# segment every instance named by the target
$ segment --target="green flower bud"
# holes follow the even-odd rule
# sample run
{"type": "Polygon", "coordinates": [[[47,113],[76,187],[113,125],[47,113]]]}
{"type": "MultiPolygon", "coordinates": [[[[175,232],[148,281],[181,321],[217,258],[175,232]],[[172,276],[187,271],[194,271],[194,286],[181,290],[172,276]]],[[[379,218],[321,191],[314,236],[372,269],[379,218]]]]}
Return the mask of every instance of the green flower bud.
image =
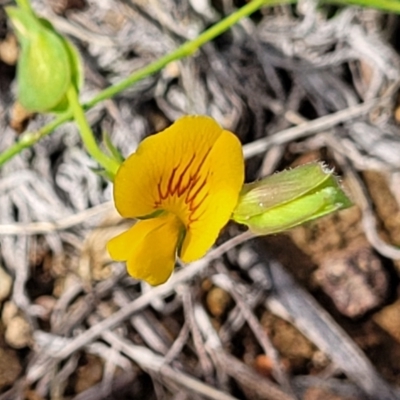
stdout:
{"type": "Polygon", "coordinates": [[[27,110],[32,112],[63,111],[68,107],[65,96],[68,88],[72,84],[78,88],[82,80],[81,64],[77,51],[69,42],[56,32],[49,22],[39,18],[31,12],[24,9],[13,7],[7,7],[6,11],[14,26],[21,48],[17,69],[18,89],[18,99],[22,106],[27,110]]]}
{"type": "Polygon", "coordinates": [[[239,223],[247,225],[252,232],[262,235],[280,232],[352,205],[350,201],[342,189],[332,170],[327,169],[322,163],[311,163],[293,169],[280,172],[254,183],[245,184],[240,195],[237,207],[234,211],[232,219],[239,223]]]}

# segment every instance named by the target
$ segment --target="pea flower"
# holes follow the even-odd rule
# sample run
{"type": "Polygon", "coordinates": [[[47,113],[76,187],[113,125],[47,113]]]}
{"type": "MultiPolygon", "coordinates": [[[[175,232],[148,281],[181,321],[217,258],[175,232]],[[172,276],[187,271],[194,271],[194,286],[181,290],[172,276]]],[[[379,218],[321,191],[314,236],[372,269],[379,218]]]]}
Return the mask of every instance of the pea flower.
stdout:
{"type": "Polygon", "coordinates": [[[191,262],[202,257],[213,244],[223,226],[228,222],[237,203],[244,179],[244,164],[240,140],[232,133],[223,129],[211,118],[204,116],[184,116],[164,131],[148,137],[141,142],[136,151],[125,160],[117,172],[114,183],[114,199],[117,210],[125,218],[135,218],[140,219],[131,228],[108,242],[108,250],[112,258],[117,261],[126,261],[129,274],[135,278],[144,280],[154,286],[163,283],[171,276],[177,255],[184,262],[191,262]]]}

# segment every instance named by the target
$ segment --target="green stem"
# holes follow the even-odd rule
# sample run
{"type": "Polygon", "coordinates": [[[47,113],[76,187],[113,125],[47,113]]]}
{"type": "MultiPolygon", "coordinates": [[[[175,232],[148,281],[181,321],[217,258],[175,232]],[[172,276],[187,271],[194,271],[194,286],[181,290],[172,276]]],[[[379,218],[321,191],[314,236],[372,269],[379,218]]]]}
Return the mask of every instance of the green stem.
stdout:
{"type": "Polygon", "coordinates": [[[78,126],[83,142],[88,152],[91,156],[94,159],[104,168],[111,179],[114,177],[119,167],[119,163],[114,159],[109,157],[101,151],[97,144],[91,129],[86,118],[85,113],[79,101],[78,95],[73,85],[71,85],[67,91],[67,97],[70,109],[73,115],[75,122],[78,126]]]}
{"type": "MultiPolygon", "coordinates": [[[[206,43],[215,38],[227,30],[241,19],[250,15],[259,9],[263,6],[271,6],[281,4],[295,3],[297,0],[253,0],[234,13],[219,22],[194,39],[186,42],[172,53],[166,55],[135,72],[125,79],[118,83],[109,87],[102,91],[83,106],[85,110],[89,109],[103,100],[108,99],[114,96],[142,79],[159,71],[171,62],[183,58],[192,54],[199,48],[206,43]]],[[[19,153],[24,149],[32,146],[42,138],[49,134],[60,125],[73,118],[73,112],[69,111],[59,116],[36,132],[28,132],[21,136],[20,140],[0,154],[0,166],[19,153]]],[[[27,0],[18,0],[21,1],[29,1],[27,0]]]]}
{"type": "Polygon", "coordinates": [[[22,10],[28,11],[32,13],[33,13],[33,11],[29,0],[15,0],[19,8],[24,9],[22,10]]]}
{"type": "Polygon", "coordinates": [[[212,40],[226,31],[241,19],[250,15],[265,5],[271,6],[281,4],[295,3],[298,0],[253,0],[238,10],[205,31],[196,38],[186,42],[174,51],[151,63],[142,69],[135,72],[122,81],[104,90],[86,104],[89,108],[101,101],[112,97],[131,86],[137,82],[159,71],[171,62],[184,58],[193,54],[203,45],[212,40]]]}
{"type": "Polygon", "coordinates": [[[383,11],[389,12],[400,13],[400,2],[396,0],[323,0],[320,2],[325,3],[346,6],[354,5],[355,6],[367,7],[379,9],[383,11]]]}

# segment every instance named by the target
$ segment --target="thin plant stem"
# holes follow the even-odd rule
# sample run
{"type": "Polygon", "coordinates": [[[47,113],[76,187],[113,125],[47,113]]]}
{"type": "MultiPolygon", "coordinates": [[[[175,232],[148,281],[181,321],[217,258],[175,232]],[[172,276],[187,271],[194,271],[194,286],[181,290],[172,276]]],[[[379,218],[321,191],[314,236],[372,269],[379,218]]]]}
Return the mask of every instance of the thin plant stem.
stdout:
{"type": "Polygon", "coordinates": [[[196,38],[186,42],[174,51],[164,56],[138,71],[134,73],[122,81],[104,90],[87,103],[86,106],[91,107],[101,101],[112,97],[148,76],[153,74],[159,71],[171,62],[182,59],[195,53],[201,46],[217,37],[234,25],[241,19],[250,15],[265,5],[271,6],[281,4],[295,3],[298,0],[253,0],[238,10],[205,31],[196,38]]]}
{"type": "MultiPolygon", "coordinates": [[[[253,0],[234,13],[219,22],[194,39],[186,42],[172,52],[151,63],[145,67],[133,73],[125,79],[107,88],[99,93],[86,103],[82,105],[83,109],[87,110],[104,100],[112,97],[143,79],[159,71],[171,62],[178,60],[191,55],[204,44],[215,38],[227,30],[241,19],[250,15],[259,9],[263,6],[272,6],[280,4],[289,4],[296,3],[298,0],[253,0]]],[[[32,146],[42,138],[48,135],[59,126],[73,118],[72,112],[68,111],[56,117],[56,118],[36,132],[28,132],[22,135],[18,142],[8,148],[0,154],[0,167],[8,161],[23,150],[32,146]]],[[[367,7],[369,6],[392,12],[400,12],[400,2],[393,0],[321,0],[322,4],[355,5],[367,7]]],[[[18,5],[22,8],[30,7],[29,0],[17,0],[18,5]]]]}
{"type": "Polygon", "coordinates": [[[92,131],[86,118],[85,113],[79,101],[79,98],[76,90],[74,86],[71,84],[67,92],[67,97],[74,120],[79,129],[82,140],[88,152],[91,156],[94,159],[105,169],[109,177],[113,179],[120,165],[115,159],[111,158],[101,151],[97,144],[92,131]]]}
{"type": "Polygon", "coordinates": [[[400,13],[400,2],[397,0],[322,0],[321,3],[334,4],[344,6],[352,6],[350,5],[356,6],[374,8],[379,9],[383,11],[396,13],[400,13]]]}
{"type": "Polygon", "coordinates": [[[33,12],[31,5],[29,0],[15,0],[19,8],[24,10],[26,11],[33,12]]]}
{"type": "MultiPolygon", "coordinates": [[[[87,110],[104,100],[113,97],[146,77],[151,75],[159,71],[171,62],[178,60],[191,55],[203,45],[215,38],[227,30],[241,19],[250,15],[259,9],[263,6],[271,6],[281,4],[295,3],[298,0],[254,0],[241,8],[202,33],[198,37],[183,44],[174,51],[149,64],[145,67],[135,72],[122,81],[111,86],[100,92],[89,101],[82,105],[83,109],[87,110]]],[[[32,146],[59,126],[73,118],[73,114],[71,110],[58,116],[51,122],[35,132],[28,132],[22,135],[20,140],[0,154],[0,166],[4,164],[13,157],[18,154],[23,150],[32,146]]]]}

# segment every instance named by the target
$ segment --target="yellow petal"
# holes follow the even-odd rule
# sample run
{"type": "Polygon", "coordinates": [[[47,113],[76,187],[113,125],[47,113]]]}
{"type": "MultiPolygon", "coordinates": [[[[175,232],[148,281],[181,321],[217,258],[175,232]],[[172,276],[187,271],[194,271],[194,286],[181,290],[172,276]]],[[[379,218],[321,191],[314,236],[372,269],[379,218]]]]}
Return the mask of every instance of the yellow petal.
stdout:
{"type": "MultiPolygon", "coordinates": [[[[136,152],[127,158],[118,171],[114,183],[114,197],[117,210],[124,218],[134,218],[146,216],[161,208],[176,213],[183,221],[185,217],[185,210],[182,204],[183,194],[188,185],[191,178],[205,162],[213,145],[217,142],[224,131],[212,118],[204,116],[186,116],[181,118],[164,131],[146,138],[139,145],[136,152]]],[[[218,154],[225,159],[231,156],[227,147],[226,151],[218,154]]]]}
{"type": "Polygon", "coordinates": [[[190,223],[186,231],[180,254],[181,259],[185,262],[191,262],[203,256],[216,240],[221,229],[229,220],[238,200],[239,193],[244,182],[244,163],[241,144],[237,137],[230,132],[223,130],[215,141],[203,166],[200,173],[205,183],[202,187],[194,187],[190,199],[194,198],[191,204],[194,211],[190,214],[190,223]]]}
{"type": "Polygon", "coordinates": [[[112,258],[117,261],[127,261],[127,266],[128,272],[133,278],[144,280],[153,285],[158,285],[164,283],[170,276],[175,265],[176,249],[182,226],[178,219],[172,213],[164,216],[138,222],[131,228],[108,242],[107,248],[112,258]]]}

